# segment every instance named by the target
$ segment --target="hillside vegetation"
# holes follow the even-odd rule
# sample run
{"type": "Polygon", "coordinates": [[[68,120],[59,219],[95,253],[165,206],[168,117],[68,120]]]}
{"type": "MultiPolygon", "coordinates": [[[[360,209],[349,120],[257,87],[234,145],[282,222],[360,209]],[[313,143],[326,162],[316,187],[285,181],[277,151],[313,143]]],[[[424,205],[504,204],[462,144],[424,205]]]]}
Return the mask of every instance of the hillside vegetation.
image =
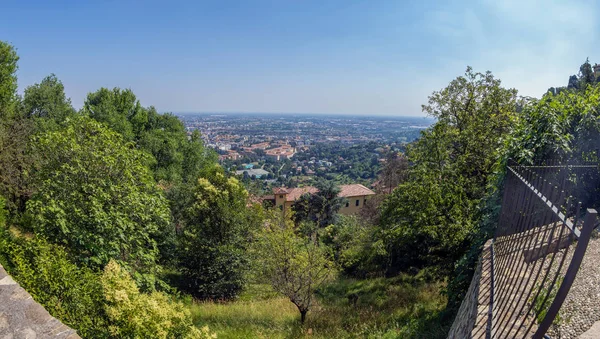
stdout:
{"type": "Polygon", "coordinates": [[[188,133],[178,117],[142,105],[130,89],[102,88],[88,95],[81,111],[74,110],[59,79],[52,74],[17,94],[18,57],[13,46],[0,41],[0,263],[27,291],[53,315],[88,338],[284,338],[309,336],[321,338],[444,338],[467,287],[482,243],[489,237],[497,219],[505,163],[510,158],[529,164],[551,159],[598,160],[600,89],[587,61],[566,88],[551,88],[541,99],[521,98],[515,89],[506,89],[490,72],[478,73],[469,68],[444,88],[433,92],[423,110],[437,121],[403,152],[391,155],[379,173],[373,172],[386,187],[357,216],[342,216],[337,213],[344,202],[336,197],[340,187],[322,180],[317,195],[301,197],[288,214],[253,203],[245,185],[219,167],[215,153],[204,147],[199,132],[188,133]]]}

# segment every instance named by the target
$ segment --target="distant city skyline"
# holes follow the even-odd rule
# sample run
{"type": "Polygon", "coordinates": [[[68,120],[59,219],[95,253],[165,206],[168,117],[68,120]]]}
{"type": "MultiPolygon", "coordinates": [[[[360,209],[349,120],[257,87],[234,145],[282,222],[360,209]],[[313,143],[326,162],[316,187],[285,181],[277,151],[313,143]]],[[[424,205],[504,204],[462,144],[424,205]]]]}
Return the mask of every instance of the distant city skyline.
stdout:
{"type": "Polygon", "coordinates": [[[221,2],[217,1],[130,1],[6,1],[1,2],[0,38],[14,45],[21,59],[19,65],[19,92],[53,72],[63,82],[75,108],[81,108],[87,94],[102,87],[131,88],[144,106],[154,106],[161,112],[199,112],[296,114],[294,113],[396,116],[424,116],[420,107],[432,92],[443,88],[470,65],[478,72],[492,71],[508,87],[516,87],[521,95],[539,97],[550,87],[567,85],[569,75],[576,73],[587,56],[592,64],[600,61],[599,26],[599,5],[594,1],[485,0],[471,1],[348,1],[344,0],[291,2],[266,0],[221,2]]]}

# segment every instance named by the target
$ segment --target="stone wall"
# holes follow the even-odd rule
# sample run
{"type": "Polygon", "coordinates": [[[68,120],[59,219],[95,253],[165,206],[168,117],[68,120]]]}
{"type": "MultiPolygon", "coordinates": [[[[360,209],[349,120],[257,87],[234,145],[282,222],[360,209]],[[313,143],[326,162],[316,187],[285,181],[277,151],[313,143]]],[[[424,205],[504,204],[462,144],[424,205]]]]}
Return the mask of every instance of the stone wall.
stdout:
{"type": "Polygon", "coordinates": [[[489,270],[491,262],[490,251],[491,239],[485,245],[467,293],[460,307],[456,317],[448,335],[448,339],[482,338],[486,338],[487,322],[489,307],[489,270]]]}
{"type": "Polygon", "coordinates": [[[72,339],[79,338],[75,331],[54,318],[21,287],[10,277],[0,264],[0,338],[13,339],[23,338],[32,339],[39,338],[72,339]]]}

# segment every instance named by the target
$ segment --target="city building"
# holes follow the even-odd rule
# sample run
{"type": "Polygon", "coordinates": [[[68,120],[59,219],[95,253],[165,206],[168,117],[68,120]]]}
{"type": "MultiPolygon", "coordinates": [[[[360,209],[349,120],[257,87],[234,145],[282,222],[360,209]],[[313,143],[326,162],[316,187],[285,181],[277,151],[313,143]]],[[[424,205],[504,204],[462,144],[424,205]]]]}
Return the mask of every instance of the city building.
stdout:
{"type": "Polygon", "coordinates": [[[284,145],[276,148],[266,150],[265,152],[265,156],[270,159],[277,161],[285,159],[290,159],[295,155],[296,151],[294,147],[288,145],[284,145]]]}
{"type": "MultiPolygon", "coordinates": [[[[368,199],[376,193],[361,184],[352,184],[350,185],[340,185],[340,192],[338,196],[346,199],[345,205],[340,209],[339,213],[347,215],[358,213],[365,204],[368,199]]],[[[274,206],[281,208],[285,211],[290,209],[293,203],[303,195],[306,194],[314,194],[318,192],[317,188],[310,186],[305,187],[291,188],[280,187],[273,189],[273,200],[274,206]]]]}
{"type": "Polygon", "coordinates": [[[220,155],[219,157],[219,161],[230,160],[237,160],[242,158],[242,154],[241,156],[238,152],[229,150],[227,154],[225,155],[220,155]]]}

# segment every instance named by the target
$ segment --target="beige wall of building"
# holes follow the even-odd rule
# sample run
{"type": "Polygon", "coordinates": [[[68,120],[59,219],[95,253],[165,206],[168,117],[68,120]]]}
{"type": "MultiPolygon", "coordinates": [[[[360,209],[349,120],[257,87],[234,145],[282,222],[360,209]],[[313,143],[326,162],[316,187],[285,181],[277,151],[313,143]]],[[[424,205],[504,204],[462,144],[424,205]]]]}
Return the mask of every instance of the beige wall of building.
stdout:
{"type": "Polygon", "coordinates": [[[348,215],[357,214],[363,207],[365,203],[371,196],[363,195],[364,196],[346,197],[347,201],[347,203],[340,209],[339,213],[346,215],[348,215]]]}
{"type": "MultiPolygon", "coordinates": [[[[372,196],[368,195],[360,195],[362,196],[345,197],[347,200],[347,204],[343,205],[339,212],[341,214],[348,215],[357,214],[363,207],[365,203],[372,196]]],[[[286,201],[286,194],[275,194],[275,207],[280,208],[284,211],[290,211],[294,201],[286,201]]]]}

